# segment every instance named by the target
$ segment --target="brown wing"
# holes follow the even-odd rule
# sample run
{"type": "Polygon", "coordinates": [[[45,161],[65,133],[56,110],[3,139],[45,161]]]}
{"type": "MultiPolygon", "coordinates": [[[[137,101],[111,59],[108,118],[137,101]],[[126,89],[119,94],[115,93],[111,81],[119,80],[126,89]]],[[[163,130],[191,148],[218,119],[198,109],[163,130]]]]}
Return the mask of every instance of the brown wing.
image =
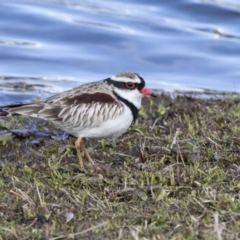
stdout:
{"type": "Polygon", "coordinates": [[[84,93],[79,95],[75,95],[71,97],[63,98],[58,101],[52,101],[53,99],[45,103],[44,108],[38,112],[40,117],[52,122],[64,128],[79,128],[77,129],[92,127],[97,126],[108,119],[112,119],[121,114],[123,110],[123,106],[112,96],[108,94],[104,93],[97,92],[95,93],[84,93]]]}
{"type": "Polygon", "coordinates": [[[3,113],[7,112],[13,114],[18,114],[40,118],[53,122],[63,128],[76,128],[74,127],[83,128],[97,126],[102,122],[108,119],[112,119],[122,113],[123,109],[123,106],[115,97],[110,86],[104,84],[102,81],[82,85],[78,87],[53,96],[41,102],[28,104],[8,106],[1,109],[3,113]]]}

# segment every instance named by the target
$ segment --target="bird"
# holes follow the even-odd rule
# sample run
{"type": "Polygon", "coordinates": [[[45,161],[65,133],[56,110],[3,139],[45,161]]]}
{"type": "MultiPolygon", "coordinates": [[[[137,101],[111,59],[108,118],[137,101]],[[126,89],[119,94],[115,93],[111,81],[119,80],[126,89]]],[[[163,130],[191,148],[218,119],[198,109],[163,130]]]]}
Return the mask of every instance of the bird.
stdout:
{"type": "Polygon", "coordinates": [[[52,123],[60,129],[77,138],[75,145],[80,167],[84,168],[83,161],[81,155],[81,149],[89,161],[93,166],[95,163],[84,146],[83,138],[96,139],[101,139],[108,138],[115,139],[127,131],[131,124],[134,123],[138,116],[138,113],[141,107],[142,98],[145,96],[150,97],[158,97],[153,91],[145,87],[145,80],[139,74],[130,72],[122,72],[102,80],[83,84],[72,89],[59,93],[39,102],[9,105],[5,106],[0,106],[0,117],[11,115],[22,115],[42,119],[52,123]]]}

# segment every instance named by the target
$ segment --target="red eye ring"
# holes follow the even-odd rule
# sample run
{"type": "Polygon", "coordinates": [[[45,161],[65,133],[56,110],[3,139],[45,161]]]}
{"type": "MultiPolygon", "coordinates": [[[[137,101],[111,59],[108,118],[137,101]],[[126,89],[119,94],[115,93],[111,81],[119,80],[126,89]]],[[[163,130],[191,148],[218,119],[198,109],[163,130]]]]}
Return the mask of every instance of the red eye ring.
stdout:
{"type": "Polygon", "coordinates": [[[126,85],[127,88],[130,89],[134,89],[135,87],[135,83],[129,82],[127,82],[126,85]]]}

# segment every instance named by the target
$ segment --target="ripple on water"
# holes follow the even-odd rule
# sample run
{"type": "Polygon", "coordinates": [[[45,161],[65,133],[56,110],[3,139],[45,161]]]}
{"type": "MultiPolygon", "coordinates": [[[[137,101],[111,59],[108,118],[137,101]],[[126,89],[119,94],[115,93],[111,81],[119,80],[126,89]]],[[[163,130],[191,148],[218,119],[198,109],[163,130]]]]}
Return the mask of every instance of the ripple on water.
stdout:
{"type": "Polygon", "coordinates": [[[148,87],[162,89],[168,91],[197,89],[211,89],[221,91],[240,91],[240,71],[239,67],[240,45],[239,36],[240,16],[240,2],[236,0],[199,0],[159,1],[153,0],[107,1],[47,0],[40,1],[34,0],[0,1],[0,12],[1,16],[0,27],[0,77],[0,100],[1,104],[17,102],[26,102],[38,97],[44,98],[50,95],[76,86],[84,82],[102,79],[122,71],[132,71],[140,73],[146,80],[148,87]]]}

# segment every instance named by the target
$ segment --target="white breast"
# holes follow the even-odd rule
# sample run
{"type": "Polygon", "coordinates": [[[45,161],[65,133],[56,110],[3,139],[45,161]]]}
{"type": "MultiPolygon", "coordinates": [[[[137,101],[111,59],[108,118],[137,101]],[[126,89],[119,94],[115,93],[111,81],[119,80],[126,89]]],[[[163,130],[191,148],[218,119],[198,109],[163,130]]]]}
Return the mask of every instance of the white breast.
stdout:
{"type": "Polygon", "coordinates": [[[133,117],[130,109],[124,104],[124,109],[122,113],[115,118],[101,123],[99,126],[82,129],[78,132],[77,129],[73,129],[75,130],[75,134],[72,134],[76,136],[76,133],[78,133],[77,137],[96,138],[116,138],[120,136],[122,134],[127,131],[133,120],[133,117]]]}

